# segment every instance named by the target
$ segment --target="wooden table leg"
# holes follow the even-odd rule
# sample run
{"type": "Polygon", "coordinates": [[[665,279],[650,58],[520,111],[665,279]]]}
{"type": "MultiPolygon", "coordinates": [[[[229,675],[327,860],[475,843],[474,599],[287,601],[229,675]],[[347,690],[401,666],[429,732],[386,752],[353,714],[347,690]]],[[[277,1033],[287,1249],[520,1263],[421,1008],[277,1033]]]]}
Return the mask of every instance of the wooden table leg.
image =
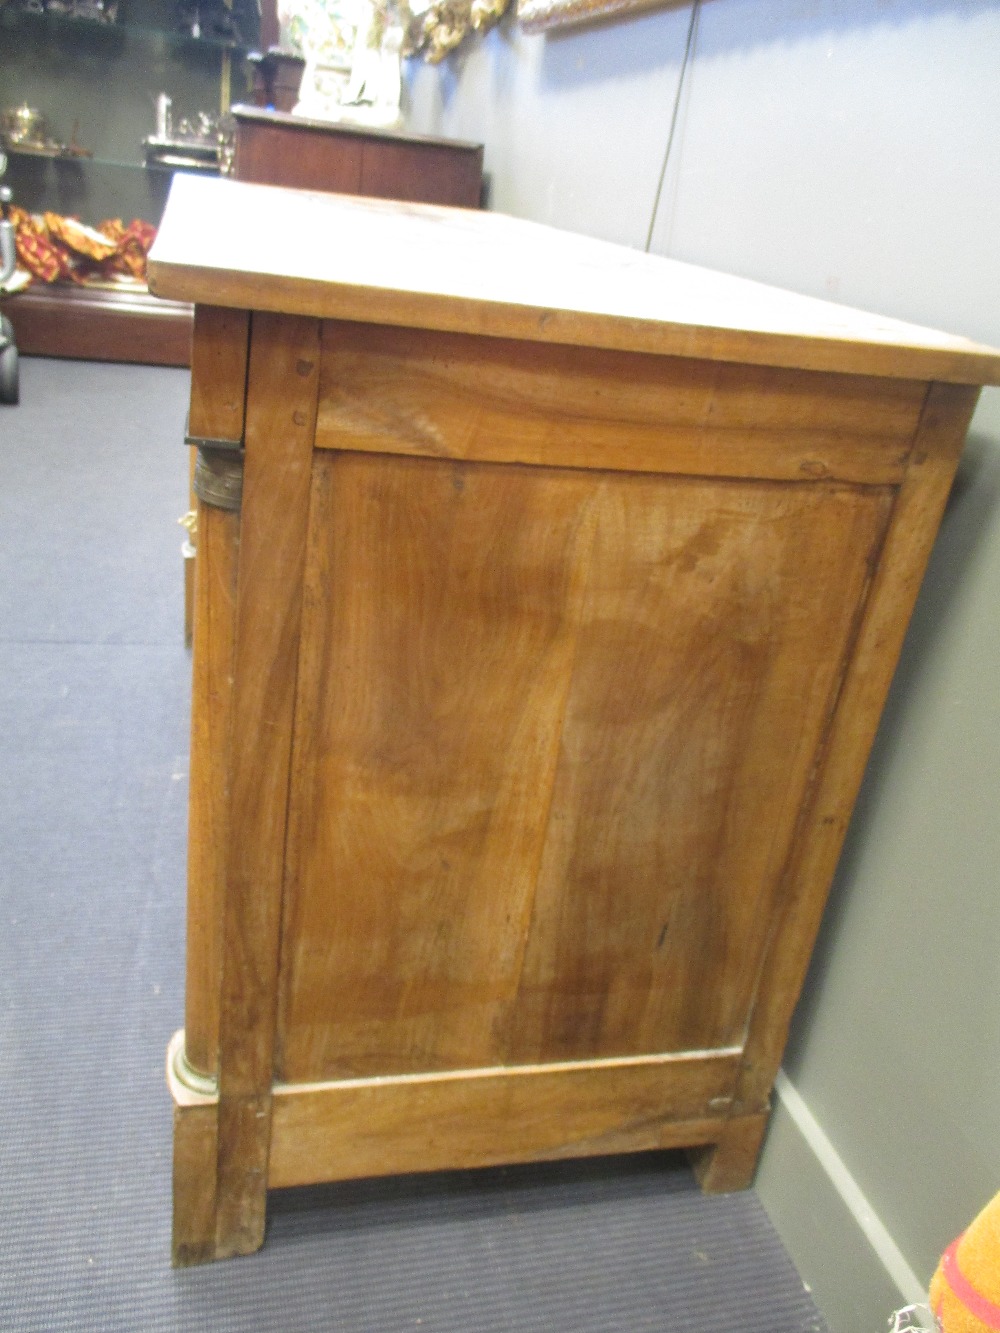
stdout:
{"type": "Polygon", "coordinates": [[[722,1136],[717,1143],[689,1151],[689,1158],[703,1193],[717,1194],[734,1192],[748,1188],[752,1184],[768,1120],[767,1112],[734,1117],[726,1123],[722,1136]]]}

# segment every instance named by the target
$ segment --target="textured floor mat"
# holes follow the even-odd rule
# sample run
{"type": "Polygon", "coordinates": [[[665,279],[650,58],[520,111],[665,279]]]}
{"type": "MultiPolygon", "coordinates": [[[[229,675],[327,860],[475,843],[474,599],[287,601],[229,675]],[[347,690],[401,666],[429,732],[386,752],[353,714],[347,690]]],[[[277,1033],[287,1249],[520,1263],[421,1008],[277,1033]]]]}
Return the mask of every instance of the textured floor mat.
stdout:
{"type": "Polygon", "coordinates": [[[171,1110],[162,1070],[166,1043],[181,1022],[189,661],[183,649],[179,514],[186,508],[183,430],[187,378],[184,372],[29,360],[23,364],[22,407],[3,413],[0,452],[0,729],[4,761],[0,768],[0,1328],[7,1330],[214,1330],[333,1330],[491,1333],[503,1330],[671,1330],[677,1333],[807,1333],[824,1327],[754,1193],[704,1199],[681,1158],[665,1155],[407,1178],[280,1192],[271,1196],[268,1241],[258,1256],[175,1273],[169,1266],[171,1110]]]}

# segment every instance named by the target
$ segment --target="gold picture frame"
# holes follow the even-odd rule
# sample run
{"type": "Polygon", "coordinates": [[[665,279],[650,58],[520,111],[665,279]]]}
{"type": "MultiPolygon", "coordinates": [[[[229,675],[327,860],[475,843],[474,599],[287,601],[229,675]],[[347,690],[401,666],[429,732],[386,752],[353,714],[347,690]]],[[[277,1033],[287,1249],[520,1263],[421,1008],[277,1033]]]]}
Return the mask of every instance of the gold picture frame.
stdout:
{"type": "Polygon", "coordinates": [[[543,32],[556,28],[582,25],[657,9],[679,7],[690,0],[517,0],[517,18],[522,28],[529,33],[543,32]]]}

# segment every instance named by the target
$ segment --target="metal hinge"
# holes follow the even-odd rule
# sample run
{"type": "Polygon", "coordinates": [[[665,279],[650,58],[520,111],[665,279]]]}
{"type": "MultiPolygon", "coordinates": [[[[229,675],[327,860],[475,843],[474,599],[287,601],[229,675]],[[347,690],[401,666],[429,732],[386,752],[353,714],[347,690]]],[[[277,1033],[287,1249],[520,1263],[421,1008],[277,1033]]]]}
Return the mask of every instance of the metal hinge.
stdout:
{"type": "Polygon", "coordinates": [[[243,440],[220,439],[192,435],[189,430],[189,417],[185,424],[185,444],[197,448],[193,482],[194,493],[202,502],[224,510],[235,512],[241,508],[244,451],[243,440]]]}

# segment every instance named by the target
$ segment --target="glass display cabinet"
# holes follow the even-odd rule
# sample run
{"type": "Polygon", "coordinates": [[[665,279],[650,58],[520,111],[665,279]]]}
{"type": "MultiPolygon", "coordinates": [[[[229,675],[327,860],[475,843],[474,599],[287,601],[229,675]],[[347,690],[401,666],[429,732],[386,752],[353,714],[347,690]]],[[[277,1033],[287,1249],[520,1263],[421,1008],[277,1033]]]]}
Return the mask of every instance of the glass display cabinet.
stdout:
{"type": "MultiPolygon", "coordinates": [[[[219,122],[233,101],[246,100],[251,81],[247,55],[269,37],[274,19],[265,6],[264,19],[253,0],[45,0],[0,0],[0,128],[8,158],[7,182],[18,205],[32,212],[52,211],[94,225],[111,218],[159,224],[172,177],[177,170],[214,173],[220,168],[219,122]]],[[[189,361],[191,310],[186,304],[154,302],[138,285],[35,285],[7,301],[23,352],[182,364],[189,361]]]]}

